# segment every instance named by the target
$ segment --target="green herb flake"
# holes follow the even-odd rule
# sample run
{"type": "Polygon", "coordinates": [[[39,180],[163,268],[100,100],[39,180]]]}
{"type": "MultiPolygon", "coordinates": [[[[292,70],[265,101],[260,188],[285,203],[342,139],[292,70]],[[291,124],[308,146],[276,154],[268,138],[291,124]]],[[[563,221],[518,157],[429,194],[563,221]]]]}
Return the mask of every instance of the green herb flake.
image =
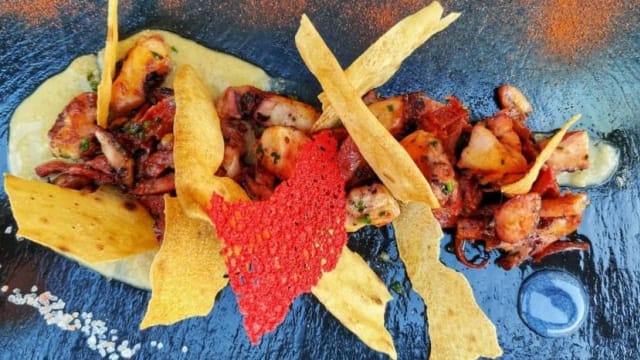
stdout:
{"type": "Polygon", "coordinates": [[[430,146],[435,148],[436,147],[438,146],[439,142],[438,140],[433,140],[429,142],[429,144],[430,146]]]}
{"type": "Polygon", "coordinates": [[[150,120],[146,120],[145,122],[144,120],[143,127],[145,129],[149,129],[151,125],[151,121],[150,120]]]}
{"type": "Polygon", "coordinates": [[[96,92],[100,82],[100,80],[96,73],[94,72],[90,73],[88,73],[86,78],[90,87],[93,92],[96,92]]]}
{"type": "Polygon", "coordinates": [[[157,60],[163,59],[163,56],[156,52],[152,51],[151,50],[154,59],[157,60]]]}
{"type": "Polygon", "coordinates": [[[387,110],[390,112],[393,112],[394,110],[394,106],[392,104],[388,104],[387,106],[387,110]]]}
{"type": "Polygon", "coordinates": [[[358,218],[358,222],[361,223],[368,225],[372,224],[371,223],[371,220],[368,214],[364,214],[358,218]]]}
{"type": "Polygon", "coordinates": [[[178,53],[178,50],[175,46],[171,45],[170,47],[171,51],[175,52],[173,53],[178,53]]]}
{"type": "Polygon", "coordinates": [[[453,180],[450,180],[446,182],[444,186],[443,193],[446,195],[452,194],[454,189],[454,187],[453,180]]]}
{"type": "Polygon", "coordinates": [[[87,139],[86,137],[82,139],[80,143],[79,148],[81,152],[84,152],[88,150],[90,145],[90,141],[88,137],[87,139]]]}
{"type": "Polygon", "coordinates": [[[257,149],[256,147],[256,151],[257,155],[262,156],[264,155],[264,147],[263,149],[262,144],[258,144],[257,149]]]}
{"type": "Polygon", "coordinates": [[[126,132],[131,135],[135,135],[139,134],[143,130],[141,125],[136,123],[132,124],[130,123],[125,129],[126,132]]]}
{"type": "Polygon", "coordinates": [[[404,289],[402,285],[398,282],[395,282],[391,284],[390,288],[399,295],[401,295],[404,293],[404,289]]]}
{"type": "Polygon", "coordinates": [[[366,207],[364,201],[362,200],[358,200],[355,204],[356,207],[359,212],[362,213],[364,212],[366,207]]]}

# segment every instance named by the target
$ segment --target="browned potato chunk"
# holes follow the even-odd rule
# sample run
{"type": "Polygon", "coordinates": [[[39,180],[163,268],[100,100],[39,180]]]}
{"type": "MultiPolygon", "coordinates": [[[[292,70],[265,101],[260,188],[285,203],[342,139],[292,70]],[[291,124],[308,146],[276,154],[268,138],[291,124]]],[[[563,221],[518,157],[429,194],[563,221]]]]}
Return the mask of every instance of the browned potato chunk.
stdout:
{"type": "Polygon", "coordinates": [[[301,131],[292,127],[280,126],[273,126],[265,129],[256,147],[256,156],[260,165],[279,178],[285,180],[291,177],[302,146],[310,139],[301,131]]]}
{"type": "Polygon", "coordinates": [[[405,101],[403,96],[399,96],[375,102],[368,106],[370,110],[384,127],[393,135],[398,135],[404,128],[407,122],[407,119],[405,115],[405,101]]]}
{"type": "Polygon", "coordinates": [[[392,222],[400,213],[400,209],[397,202],[386,188],[381,183],[376,183],[371,185],[358,187],[351,189],[347,196],[347,207],[346,228],[349,233],[367,225],[382,226],[392,222]]]}
{"type": "Polygon", "coordinates": [[[479,172],[512,173],[523,172],[527,170],[527,162],[522,154],[511,149],[502,144],[491,131],[481,124],[477,124],[472,130],[469,143],[463,151],[458,163],[458,167],[479,172]]]}

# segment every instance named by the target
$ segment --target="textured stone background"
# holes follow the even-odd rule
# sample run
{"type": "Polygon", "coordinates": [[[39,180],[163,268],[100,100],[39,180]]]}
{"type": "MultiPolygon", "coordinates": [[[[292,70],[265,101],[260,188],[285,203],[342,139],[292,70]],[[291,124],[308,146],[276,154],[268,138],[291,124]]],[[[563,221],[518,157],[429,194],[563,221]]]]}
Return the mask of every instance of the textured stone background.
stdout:
{"type": "MultiPolygon", "coordinates": [[[[462,18],[417,51],[383,90],[387,94],[423,90],[438,100],[453,93],[471,109],[474,120],[494,113],[493,89],[506,82],[515,84],[526,93],[536,109],[530,123],[535,130],[547,130],[560,126],[573,112],[584,114],[579,127],[587,129],[592,136],[609,140],[620,148],[622,165],[608,184],[588,190],[591,202],[579,231],[594,245],[591,253],[553,256],[536,265],[526,264],[507,273],[493,265],[483,270],[468,270],[457,264],[453,255],[443,250],[442,261],[463,272],[471,282],[480,305],[497,326],[505,359],[639,358],[640,346],[637,331],[640,326],[640,199],[639,163],[640,135],[640,47],[639,4],[627,2],[604,43],[569,61],[550,55],[542,43],[529,35],[537,14],[529,1],[498,2],[446,1],[446,10],[464,12],[462,18]],[[516,309],[518,288],[524,278],[540,267],[568,270],[582,280],[591,298],[589,316],[579,331],[566,337],[548,340],[535,335],[521,322],[516,309]]],[[[226,287],[210,316],[141,332],[137,328],[149,297],[147,293],[101,277],[32,243],[15,241],[15,226],[0,239],[0,286],[6,285],[10,292],[0,294],[0,358],[100,358],[87,343],[93,341],[81,331],[68,332],[47,324],[33,307],[12,305],[6,298],[15,287],[27,294],[34,285],[65,300],[65,312],[92,312],[93,318],[103,320],[109,329],[117,331],[118,343],[140,344],[135,358],[379,358],[346,330],[310,295],[299,298],[283,325],[253,348],[244,333],[232,292],[226,287]]],[[[298,14],[263,1],[250,1],[261,13],[242,13],[242,6],[229,2],[187,1],[123,1],[120,21],[123,36],[144,28],[164,28],[263,66],[271,76],[285,78],[285,89],[311,101],[319,88],[297,54],[293,41],[298,14]]],[[[99,50],[103,45],[106,2],[52,1],[60,7],[54,17],[43,11],[41,21],[0,10],[0,152],[6,154],[9,120],[15,107],[45,79],[62,70],[75,56],[99,50]]],[[[384,249],[396,260],[392,229],[365,232],[350,240],[389,285],[398,280],[407,291],[395,295],[387,311],[387,323],[402,359],[426,358],[430,346],[424,331],[424,304],[411,289],[400,262],[385,263],[377,256],[384,249]]],[[[308,12],[344,66],[348,64],[382,32],[365,14],[356,22],[339,1],[295,2],[308,12]]],[[[2,200],[0,232],[13,223],[6,199],[2,200]]],[[[394,16],[407,15],[418,3],[402,1],[396,5],[394,16]]],[[[8,171],[4,154],[0,159],[1,171],[8,171]]],[[[369,2],[372,9],[381,2],[369,2]]]]}

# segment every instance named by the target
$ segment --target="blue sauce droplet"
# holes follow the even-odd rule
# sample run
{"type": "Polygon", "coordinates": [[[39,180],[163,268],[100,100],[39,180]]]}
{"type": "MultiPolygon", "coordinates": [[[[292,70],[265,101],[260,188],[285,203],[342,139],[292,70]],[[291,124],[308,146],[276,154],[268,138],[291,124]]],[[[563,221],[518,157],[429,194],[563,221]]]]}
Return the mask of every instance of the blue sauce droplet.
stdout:
{"type": "Polygon", "coordinates": [[[588,308],[588,299],[583,286],[577,278],[563,271],[555,270],[542,270],[536,272],[524,281],[519,291],[518,308],[520,316],[526,325],[534,332],[545,337],[559,337],[567,335],[579,328],[586,316],[588,308]]]}

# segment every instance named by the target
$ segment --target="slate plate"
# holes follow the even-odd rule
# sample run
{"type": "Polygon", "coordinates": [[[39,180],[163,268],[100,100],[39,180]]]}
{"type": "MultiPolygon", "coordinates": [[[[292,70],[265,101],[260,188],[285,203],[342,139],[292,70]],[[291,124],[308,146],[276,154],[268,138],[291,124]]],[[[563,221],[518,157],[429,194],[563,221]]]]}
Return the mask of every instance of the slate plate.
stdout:
{"type": "MultiPolygon", "coordinates": [[[[526,93],[536,109],[530,124],[536,131],[556,128],[573,113],[583,113],[581,124],[594,137],[610,140],[621,150],[621,166],[607,184],[588,189],[591,202],[579,232],[592,242],[592,253],[556,255],[535,266],[526,264],[507,273],[493,265],[484,270],[465,270],[450,253],[443,251],[442,262],[463,272],[472,284],[479,303],[497,327],[505,359],[639,358],[640,346],[637,331],[640,326],[640,184],[638,180],[640,139],[640,9],[635,1],[608,7],[609,0],[593,2],[603,8],[594,15],[581,6],[571,19],[589,18],[592,23],[611,24],[606,33],[586,34],[597,40],[553,50],[544,40],[543,32],[551,26],[541,4],[524,0],[503,4],[499,2],[445,1],[446,10],[463,12],[463,17],[413,55],[382,92],[386,94],[423,90],[436,99],[455,93],[472,111],[473,119],[480,119],[496,111],[492,92],[500,83],[514,83],[526,93]],[[590,299],[588,317],[577,332],[562,338],[543,338],[528,330],[517,314],[517,292],[524,278],[539,268],[566,270],[581,280],[590,299]]],[[[384,358],[365,347],[336,321],[311,295],[298,298],[284,323],[275,333],[267,335],[259,346],[251,346],[243,330],[232,291],[226,287],[210,316],[141,332],[137,328],[150,294],[117,282],[111,282],[39,246],[15,240],[15,228],[4,194],[0,214],[0,231],[6,230],[0,242],[0,309],[0,358],[97,358],[108,354],[141,358],[384,358]],[[36,308],[7,301],[14,291],[39,294],[47,291],[64,301],[62,312],[88,326],[71,332],[48,324],[36,308]],[[100,343],[104,352],[94,350],[100,343]]],[[[178,1],[122,1],[120,19],[121,34],[126,35],[148,27],[169,30],[262,66],[272,76],[287,79],[287,90],[310,101],[319,88],[297,54],[292,40],[300,12],[307,11],[343,65],[347,65],[390,25],[419,6],[407,0],[391,4],[373,1],[355,3],[327,0],[316,2],[283,2],[251,1],[239,6],[236,2],[178,1]]],[[[103,45],[106,2],[36,1],[30,5],[37,16],[17,12],[27,5],[0,4],[0,152],[6,155],[9,120],[17,105],[47,78],[62,70],[75,56],[99,50],[103,45]]],[[[426,358],[430,343],[425,335],[424,304],[412,290],[396,254],[392,228],[363,232],[351,241],[389,285],[398,282],[405,291],[395,293],[387,312],[387,323],[402,359],[426,358]],[[385,250],[391,255],[391,264],[379,259],[379,252],[385,250]]],[[[8,171],[4,155],[0,159],[1,171],[8,171]]],[[[554,0],[549,3],[574,3],[554,0]]],[[[442,242],[445,251],[448,237],[442,242]]]]}

